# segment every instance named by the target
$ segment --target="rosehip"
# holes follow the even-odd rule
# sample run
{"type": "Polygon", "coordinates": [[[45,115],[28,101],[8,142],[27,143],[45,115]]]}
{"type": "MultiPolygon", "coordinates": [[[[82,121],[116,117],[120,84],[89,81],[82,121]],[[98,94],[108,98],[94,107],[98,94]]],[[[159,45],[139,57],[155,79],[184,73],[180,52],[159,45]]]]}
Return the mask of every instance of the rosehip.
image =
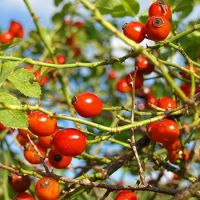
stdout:
{"type": "Polygon", "coordinates": [[[158,106],[156,105],[158,105],[158,101],[156,97],[152,95],[147,95],[145,99],[145,104],[147,108],[152,109],[153,109],[152,105],[158,106]]]}
{"type": "Polygon", "coordinates": [[[14,39],[14,35],[12,33],[8,32],[4,32],[0,34],[0,43],[4,44],[8,44],[9,43],[14,39]]]}
{"type": "Polygon", "coordinates": [[[118,91],[122,93],[127,93],[131,91],[131,87],[127,82],[125,78],[120,78],[122,79],[119,79],[116,85],[117,92],[118,91]]]}
{"type": "Polygon", "coordinates": [[[149,74],[154,70],[154,66],[147,58],[142,55],[141,55],[137,57],[135,61],[135,65],[137,68],[138,69],[138,73],[149,74]]]}
{"type": "Polygon", "coordinates": [[[29,188],[31,181],[28,175],[22,175],[22,176],[12,173],[10,177],[9,178],[9,183],[11,186],[15,191],[20,193],[25,191],[29,188]]]}
{"type": "Polygon", "coordinates": [[[173,142],[179,139],[180,131],[179,127],[176,122],[173,121],[168,119],[163,119],[155,122],[152,122],[147,125],[147,134],[150,139],[156,142],[162,143],[166,144],[167,143],[173,142]]]}
{"type": "Polygon", "coordinates": [[[51,166],[58,169],[63,169],[65,168],[71,163],[72,157],[68,156],[65,156],[61,154],[54,148],[52,148],[49,153],[48,155],[48,159],[51,166]]]}
{"type": "MultiPolygon", "coordinates": [[[[139,89],[143,87],[143,75],[139,73],[136,73],[136,76],[134,82],[134,87],[135,89],[139,89]]],[[[132,72],[127,75],[126,76],[125,78],[127,82],[131,87],[132,85],[132,83],[134,75],[134,71],[132,72]]]]}
{"type": "Polygon", "coordinates": [[[172,151],[177,150],[181,150],[181,143],[179,139],[175,140],[175,141],[163,144],[166,149],[172,151]]]}
{"type": "Polygon", "coordinates": [[[108,73],[108,79],[110,80],[114,80],[117,76],[116,71],[112,70],[111,69],[108,73]]]}
{"type": "Polygon", "coordinates": [[[114,200],[137,200],[137,197],[135,193],[131,191],[121,191],[115,198],[114,200]]]}
{"type": "Polygon", "coordinates": [[[1,132],[7,128],[0,122],[0,132],[1,132]]]}
{"type": "Polygon", "coordinates": [[[55,118],[51,117],[45,113],[38,111],[33,111],[35,112],[31,112],[28,117],[29,129],[32,132],[36,135],[39,136],[48,136],[54,133],[57,127],[57,120],[55,118]]]}
{"type": "MultiPolygon", "coordinates": [[[[40,85],[40,86],[44,86],[47,81],[47,77],[45,75],[40,81],[40,73],[41,75],[40,71],[36,71],[35,73],[34,71],[35,79],[40,85]]],[[[28,65],[23,68],[28,70],[33,71],[33,66],[28,66],[28,65]]]]}
{"type": "Polygon", "coordinates": [[[102,111],[103,106],[102,102],[99,98],[99,97],[94,94],[90,92],[85,92],[73,97],[72,102],[73,105],[76,111],[80,116],[85,117],[94,117],[99,115],[102,111]]]}
{"type": "Polygon", "coordinates": [[[46,149],[42,147],[38,144],[35,143],[35,145],[38,151],[36,151],[36,150],[31,143],[27,143],[24,149],[24,156],[27,161],[32,164],[39,164],[41,163],[43,158],[45,157],[46,153],[46,149]],[[40,157],[41,154],[42,157],[40,157]],[[40,152],[40,155],[39,154],[40,152]]]}
{"type": "Polygon", "coordinates": [[[52,178],[48,177],[44,177],[42,178],[38,181],[37,182],[35,188],[35,192],[39,200],[54,200],[58,199],[60,192],[60,186],[58,182],[52,178]]]}
{"type": "Polygon", "coordinates": [[[158,98],[158,102],[157,106],[159,107],[167,110],[168,109],[175,109],[177,107],[176,103],[172,98],[168,97],[163,97],[159,99],[158,98]]]}
{"type": "Polygon", "coordinates": [[[68,129],[64,129],[57,132],[53,139],[53,144],[56,150],[62,154],[66,156],[75,156],[79,155],[84,151],[86,147],[87,139],[84,133],[83,133],[77,129],[71,128],[66,128],[68,129]]]}
{"type": "Polygon", "coordinates": [[[13,34],[15,38],[16,37],[19,38],[23,38],[24,36],[24,30],[22,25],[20,25],[22,24],[18,22],[13,20],[14,21],[11,21],[9,29],[9,32],[13,34]]]}
{"type": "Polygon", "coordinates": [[[35,200],[33,196],[29,194],[24,192],[25,193],[20,193],[15,196],[13,200],[35,200]]]}
{"type": "Polygon", "coordinates": [[[170,5],[168,3],[161,5],[160,6],[159,2],[156,2],[152,3],[150,7],[148,13],[149,11],[149,16],[162,16],[166,18],[168,21],[171,17],[171,12],[170,5]]]}
{"type": "Polygon", "coordinates": [[[183,160],[187,161],[188,160],[190,155],[189,154],[188,148],[187,150],[186,148],[183,150],[171,150],[173,151],[169,150],[168,152],[168,156],[169,160],[171,163],[175,163],[179,160],[183,160]]]}
{"type": "Polygon", "coordinates": [[[58,64],[65,64],[66,62],[66,57],[62,54],[58,55],[57,54],[56,59],[58,64]]]}
{"type": "MultiPolygon", "coordinates": [[[[190,75],[182,71],[179,73],[186,79],[190,79],[190,75]]],[[[193,66],[192,69],[192,71],[196,74],[198,74],[198,68],[193,66]]],[[[184,67],[188,70],[190,70],[190,66],[186,66],[184,67]]]]}
{"type": "Polygon", "coordinates": [[[170,23],[165,17],[153,16],[149,18],[146,24],[146,31],[148,38],[154,41],[160,41],[165,39],[169,35],[171,27],[170,23]]]}
{"type": "Polygon", "coordinates": [[[146,32],[145,27],[146,26],[142,23],[138,22],[132,22],[124,24],[122,28],[123,30],[124,35],[129,38],[136,42],[137,43],[139,43],[143,41],[145,37],[146,32]]]}

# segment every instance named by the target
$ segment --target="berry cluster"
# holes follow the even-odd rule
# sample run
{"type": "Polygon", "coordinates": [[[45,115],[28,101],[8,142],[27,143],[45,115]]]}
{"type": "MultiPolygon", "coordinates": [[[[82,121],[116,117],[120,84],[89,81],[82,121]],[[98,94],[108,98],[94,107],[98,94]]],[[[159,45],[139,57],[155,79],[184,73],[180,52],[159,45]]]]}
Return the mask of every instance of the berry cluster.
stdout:
{"type": "Polygon", "coordinates": [[[7,43],[13,42],[11,41],[15,38],[23,38],[24,36],[24,29],[21,23],[18,22],[13,20],[13,21],[10,22],[10,25],[8,31],[6,31],[0,34],[0,43],[3,44],[9,44],[7,43]]]}
{"type": "MultiPolygon", "coordinates": [[[[29,126],[29,130],[25,130],[19,129],[18,134],[16,138],[20,144],[24,147],[24,157],[29,163],[34,164],[40,164],[44,162],[50,167],[58,169],[65,169],[71,162],[73,157],[77,156],[83,153],[85,150],[87,142],[87,138],[83,132],[77,129],[73,128],[69,128],[59,129],[57,126],[57,122],[56,118],[52,117],[47,114],[40,111],[34,111],[29,113],[28,120],[29,126]]],[[[72,104],[79,115],[83,117],[94,117],[100,114],[102,110],[103,105],[100,99],[94,94],[90,92],[85,92],[73,97],[72,104]]],[[[42,200],[50,200],[53,198],[48,194],[51,194],[51,189],[54,194],[54,200],[58,197],[60,191],[60,187],[57,181],[53,179],[48,177],[44,177],[37,182],[35,187],[35,191],[38,198],[42,200]]],[[[20,176],[13,174],[11,177],[11,181],[10,183],[14,190],[19,193],[15,199],[20,198],[20,196],[29,196],[29,194],[23,193],[28,189],[30,185],[30,178],[27,176],[20,176]]],[[[2,123],[1,125],[1,130],[5,129],[2,123]]]]}
{"type": "Polygon", "coordinates": [[[123,25],[123,31],[124,35],[131,39],[137,43],[139,43],[143,41],[145,37],[151,40],[156,41],[160,41],[166,39],[170,32],[171,26],[169,21],[171,17],[171,10],[169,4],[165,3],[161,3],[158,1],[152,4],[149,9],[149,17],[146,23],[147,24],[145,24],[138,22],[133,22],[127,23],[123,25]]]}

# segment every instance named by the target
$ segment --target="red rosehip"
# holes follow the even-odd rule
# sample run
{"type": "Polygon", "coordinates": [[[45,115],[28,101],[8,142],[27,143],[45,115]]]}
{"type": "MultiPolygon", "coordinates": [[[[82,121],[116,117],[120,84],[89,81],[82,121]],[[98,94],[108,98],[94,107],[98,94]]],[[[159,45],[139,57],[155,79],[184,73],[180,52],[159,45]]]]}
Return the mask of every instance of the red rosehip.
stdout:
{"type": "Polygon", "coordinates": [[[125,78],[120,78],[122,79],[119,79],[116,85],[117,92],[118,91],[122,93],[127,93],[131,91],[131,87],[127,82],[125,78]]]}
{"type": "Polygon", "coordinates": [[[156,97],[152,95],[147,95],[145,99],[145,106],[150,109],[153,109],[152,105],[158,106],[156,105],[158,105],[158,101],[156,97]]]}
{"type": "Polygon", "coordinates": [[[175,140],[175,141],[163,144],[166,149],[170,151],[179,150],[181,150],[181,143],[179,139],[175,140]]]}
{"type": "Polygon", "coordinates": [[[29,194],[24,192],[25,193],[20,193],[15,196],[13,200],[35,200],[33,196],[29,194]]]}
{"type": "Polygon", "coordinates": [[[87,139],[84,133],[83,133],[77,129],[71,128],[66,128],[68,129],[64,129],[57,132],[53,139],[53,144],[57,151],[66,156],[75,156],[79,155],[85,150],[87,142],[87,139]]]}
{"type": "Polygon", "coordinates": [[[35,147],[36,146],[38,151],[36,151],[36,150],[31,143],[27,143],[24,149],[24,156],[27,161],[32,164],[39,164],[41,163],[43,158],[45,157],[46,153],[46,149],[42,147],[38,144],[35,143],[35,147]],[[38,153],[39,151],[40,155],[38,153]],[[41,158],[40,156],[41,154],[41,158]]]}
{"type": "Polygon", "coordinates": [[[14,39],[14,35],[12,33],[8,32],[4,32],[0,34],[0,43],[4,44],[8,44],[9,43],[14,39]]]}
{"type": "Polygon", "coordinates": [[[116,79],[117,76],[116,71],[112,70],[111,69],[108,73],[108,78],[109,80],[113,80],[116,79]]]}
{"type": "Polygon", "coordinates": [[[44,177],[42,178],[38,181],[37,182],[35,186],[35,192],[39,200],[57,200],[59,196],[60,192],[60,186],[58,182],[52,178],[48,177],[44,177]]]}
{"type": "MultiPolygon", "coordinates": [[[[180,73],[184,78],[188,80],[189,78],[190,80],[190,75],[182,71],[180,73]]],[[[198,74],[198,68],[193,66],[192,69],[195,74],[198,74]]],[[[190,66],[186,66],[184,67],[188,70],[190,70],[190,66]]]]}
{"type": "Polygon", "coordinates": [[[38,111],[33,111],[35,112],[31,112],[28,117],[29,126],[29,130],[35,134],[35,135],[40,136],[48,136],[54,133],[57,127],[57,120],[55,118],[51,117],[45,113],[38,111]]]}
{"type": "Polygon", "coordinates": [[[138,73],[149,74],[154,71],[154,66],[147,58],[142,55],[141,55],[137,57],[135,61],[135,66],[137,67],[138,71],[138,73]]]}
{"type": "Polygon", "coordinates": [[[131,191],[121,191],[115,198],[114,200],[137,200],[137,197],[135,193],[131,191]]]}
{"type": "MultiPolygon", "coordinates": [[[[183,92],[184,92],[186,96],[189,96],[190,94],[191,89],[191,85],[187,83],[184,84],[180,86],[182,87],[180,87],[183,92]]],[[[196,85],[195,94],[196,94],[200,92],[200,85],[196,85]]]]}
{"type": "Polygon", "coordinates": [[[13,37],[22,38],[24,37],[24,30],[22,24],[18,22],[13,20],[14,21],[11,21],[9,29],[9,32],[13,34],[15,36],[13,37]]]}
{"type": "Polygon", "coordinates": [[[124,24],[122,28],[123,30],[124,35],[129,38],[136,42],[137,43],[139,43],[143,41],[145,37],[146,32],[145,25],[143,23],[137,22],[132,22],[124,24]]]}
{"type": "Polygon", "coordinates": [[[15,189],[15,191],[20,193],[25,191],[29,188],[31,181],[28,175],[22,175],[22,176],[12,173],[10,177],[9,178],[9,183],[13,189],[14,191],[15,189]]]}
{"type": "Polygon", "coordinates": [[[0,132],[1,132],[7,128],[0,122],[0,132]]]}
{"type": "Polygon", "coordinates": [[[160,41],[165,39],[169,35],[171,27],[170,23],[165,17],[157,16],[153,16],[149,18],[146,24],[146,31],[148,38],[154,41],[160,41]]]}
{"type": "MultiPolygon", "coordinates": [[[[137,73],[136,72],[136,76],[134,82],[135,86],[134,84],[135,89],[139,89],[143,87],[143,74],[137,73]]],[[[131,87],[133,85],[131,84],[133,80],[134,75],[134,71],[132,72],[127,75],[126,76],[125,78],[127,82],[131,87]]]]}
{"type": "Polygon", "coordinates": [[[53,136],[53,134],[49,136],[43,136],[38,138],[38,142],[42,147],[46,148],[50,148],[52,146],[52,142],[54,134],[53,136]]]}
{"type": "Polygon", "coordinates": [[[58,55],[57,54],[56,59],[58,64],[65,64],[66,62],[66,57],[62,54],[58,55]]]}
{"type": "Polygon", "coordinates": [[[183,160],[187,161],[189,158],[190,157],[188,149],[185,148],[184,150],[168,150],[168,158],[170,162],[175,164],[178,160],[183,160]]]}
{"type": "Polygon", "coordinates": [[[157,106],[159,107],[167,110],[168,109],[175,109],[177,107],[176,103],[172,98],[168,97],[163,97],[159,99],[158,98],[158,102],[157,106]]]}
{"type": "Polygon", "coordinates": [[[78,47],[74,47],[72,48],[73,52],[73,58],[76,58],[80,56],[81,54],[81,49],[78,47]]]}
{"type": "Polygon", "coordinates": [[[66,38],[66,43],[71,46],[73,47],[74,45],[75,47],[76,41],[75,37],[71,36],[66,38]]]}
{"type": "Polygon", "coordinates": [[[85,23],[81,21],[77,21],[73,23],[73,25],[79,28],[82,28],[84,24],[85,23]]]}
{"type": "Polygon", "coordinates": [[[73,105],[76,111],[80,116],[85,117],[94,117],[99,115],[102,111],[103,106],[102,102],[99,98],[99,97],[94,94],[90,92],[85,92],[73,97],[72,102],[73,105]]]}
{"type": "Polygon", "coordinates": [[[162,143],[166,144],[167,143],[173,142],[179,139],[180,131],[179,127],[176,122],[173,121],[168,119],[163,119],[155,122],[152,122],[147,125],[147,134],[150,139],[156,142],[162,143]]]}
{"type": "Polygon", "coordinates": [[[72,157],[63,155],[58,152],[55,148],[52,148],[49,153],[48,155],[48,159],[51,166],[58,169],[63,169],[65,168],[71,163],[72,157]]]}
{"type": "MultiPolygon", "coordinates": [[[[35,81],[37,81],[40,85],[41,86],[45,85],[46,81],[47,83],[47,78],[45,75],[40,81],[40,73],[41,75],[40,71],[35,71],[37,72],[34,72],[35,77],[35,81]]],[[[30,66],[28,65],[23,68],[31,71],[33,71],[33,66],[30,66]]]]}
{"type": "Polygon", "coordinates": [[[153,2],[149,8],[149,16],[162,16],[166,18],[168,20],[170,20],[171,16],[171,9],[169,4],[167,3],[163,5],[161,5],[157,2],[154,2],[154,4],[153,2]]]}

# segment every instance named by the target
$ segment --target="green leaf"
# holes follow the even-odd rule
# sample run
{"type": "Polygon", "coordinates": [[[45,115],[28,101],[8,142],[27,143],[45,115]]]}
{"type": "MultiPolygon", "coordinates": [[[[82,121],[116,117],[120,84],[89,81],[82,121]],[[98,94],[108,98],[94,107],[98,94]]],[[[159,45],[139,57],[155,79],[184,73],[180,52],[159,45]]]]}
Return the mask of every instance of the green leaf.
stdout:
{"type": "Polygon", "coordinates": [[[54,2],[55,6],[57,6],[64,0],[55,0],[54,2]]]}
{"type": "Polygon", "coordinates": [[[96,5],[103,15],[104,14],[110,14],[114,17],[121,17],[130,16],[134,16],[138,13],[139,9],[139,3],[137,1],[133,0],[132,1],[128,0],[110,0],[112,1],[104,0],[97,0],[96,3],[96,5]]]}
{"type": "Polygon", "coordinates": [[[128,14],[129,12],[130,16],[134,16],[135,15],[139,12],[139,7],[140,9],[139,4],[137,1],[133,0],[129,1],[131,0],[121,0],[121,3],[124,7],[128,14]]]}
{"type": "Polygon", "coordinates": [[[33,81],[35,77],[33,73],[31,71],[24,69],[17,69],[13,74],[8,77],[8,79],[13,85],[13,86],[23,94],[26,96],[31,97],[39,98],[41,94],[41,90],[39,84],[39,83],[33,81]]]}
{"type": "Polygon", "coordinates": [[[11,73],[12,73],[16,66],[17,66],[21,63],[19,62],[15,62],[7,61],[9,62],[0,63],[0,87],[3,83],[11,73]]]}
{"type": "MultiPolygon", "coordinates": [[[[0,120],[5,126],[13,128],[20,128],[25,129],[28,127],[28,123],[27,116],[23,111],[14,110],[4,109],[0,109],[0,120]]],[[[21,105],[17,98],[7,93],[3,92],[1,92],[0,95],[0,103],[7,104],[5,105],[19,106],[21,105]]]]}

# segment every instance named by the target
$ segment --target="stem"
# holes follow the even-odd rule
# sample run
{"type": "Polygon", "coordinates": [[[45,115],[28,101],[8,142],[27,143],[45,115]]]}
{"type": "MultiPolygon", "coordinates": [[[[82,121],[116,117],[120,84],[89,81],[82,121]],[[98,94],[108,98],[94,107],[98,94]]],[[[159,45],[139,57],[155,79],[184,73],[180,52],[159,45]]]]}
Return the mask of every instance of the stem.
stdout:
{"type": "Polygon", "coordinates": [[[39,25],[38,20],[38,18],[35,14],[28,0],[24,0],[24,2],[28,10],[31,15],[33,20],[36,27],[36,29],[43,43],[47,49],[52,59],[54,60],[53,52],[50,47],[46,39],[42,30],[39,25]]]}
{"type": "MultiPolygon", "coordinates": [[[[146,185],[146,183],[143,169],[141,163],[138,152],[136,147],[136,143],[134,133],[134,128],[131,128],[130,143],[130,145],[135,156],[137,163],[138,168],[139,170],[140,180],[142,185],[146,185]]],[[[137,67],[134,72],[133,78],[131,74],[130,76],[132,77],[130,77],[132,81],[131,80],[132,92],[132,105],[131,120],[131,124],[134,124],[134,118],[135,102],[135,83],[137,72],[137,67]]]]}

